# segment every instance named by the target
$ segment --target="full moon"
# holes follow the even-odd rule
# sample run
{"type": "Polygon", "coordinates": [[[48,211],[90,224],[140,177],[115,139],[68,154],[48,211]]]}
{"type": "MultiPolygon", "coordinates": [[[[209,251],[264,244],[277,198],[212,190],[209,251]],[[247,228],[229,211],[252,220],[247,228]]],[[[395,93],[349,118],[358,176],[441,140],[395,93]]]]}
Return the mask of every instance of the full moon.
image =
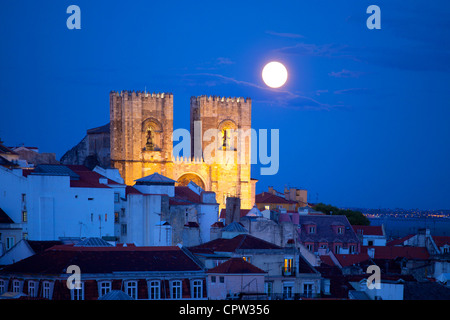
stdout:
{"type": "Polygon", "coordinates": [[[286,83],[288,75],[287,70],[285,66],[279,62],[273,61],[265,65],[262,71],[262,78],[266,85],[272,88],[278,88],[282,86],[286,83]]]}

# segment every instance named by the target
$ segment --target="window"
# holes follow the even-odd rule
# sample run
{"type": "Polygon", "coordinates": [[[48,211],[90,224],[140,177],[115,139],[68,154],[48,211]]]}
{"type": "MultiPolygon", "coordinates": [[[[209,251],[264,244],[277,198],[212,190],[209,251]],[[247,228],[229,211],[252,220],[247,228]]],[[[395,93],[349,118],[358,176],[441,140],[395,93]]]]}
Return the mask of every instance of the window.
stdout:
{"type": "Polygon", "coordinates": [[[27,211],[22,211],[22,222],[27,222],[27,211]]]}
{"type": "Polygon", "coordinates": [[[105,281],[100,283],[100,288],[99,297],[100,297],[106,294],[111,291],[111,282],[107,281],[105,281]]]}
{"type": "Polygon", "coordinates": [[[356,252],[356,246],[354,245],[349,245],[349,253],[352,254],[356,252]]]}
{"type": "Polygon", "coordinates": [[[11,249],[14,245],[14,237],[7,237],[6,240],[6,250],[7,250],[11,249]]]}
{"type": "Polygon", "coordinates": [[[137,291],[137,281],[128,281],[125,286],[126,292],[129,296],[136,300],[137,300],[138,296],[137,291]]]}
{"type": "Polygon", "coordinates": [[[72,300],[84,300],[84,283],[82,282],[80,282],[80,286],[77,290],[77,288],[72,289],[71,292],[71,296],[72,300]]]}
{"type": "Polygon", "coordinates": [[[284,283],[283,286],[283,298],[285,299],[289,299],[293,297],[293,284],[289,283],[284,283]]]}
{"type": "Polygon", "coordinates": [[[114,215],[114,223],[119,223],[120,222],[119,213],[120,212],[115,212],[114,215]]]}
{"type": "Polygon", "coordinates": [[[216,276],[211,276],[211,281],[212,283],[216,283],[216,276]]]}
{"type": "Polygon", "coordinates": [[[220,276],[219,278],[219,282],[222,283],[224,283],[224,276],[220,276]]]}
{"type": "Polygon", "coordinates": [[[309,226],[308,228],[308,232],[312,234],[315,233],[315,226],[309,226]]]}
{"type": "Polygon", "coordinates": [[[93,214],[92,212],[90,218],[91,222],[93,222],[93,214]]]}
{"type": "Polygon", "coordinates": [[[288,257],[284,259],[284,265],[283,274],[285,275],[289,275],[293,272],[294,262],[292,257],[288,257]]]}
{"type": "Polygon", "coordinates": [[[243,260],[247,262],[251,263],[251,257],[249,256],[243,256],[243,260]]]}
{"type": "Polygon", "coordinates": [[[22,194],[22,202],[26,202],[26,194],[22,194]]]}
{"type": "Polygon", "coordinates": [[[273,282],[265,282],[264,286],[264,290],[265,294],[270,298],[273,293],[273,282]]]}
{"type": "Polygon", "coordinates": [[[312,244],[307,244],[306,247],[309,251],[313,252],[314,248],[314,245],[312,244]]]}
{"type": "Polygon", "coordinates": [[[121,235],[123,236],[127,235],[127,224],[122,224],[121,227],[121,235]]]}
{"type": "Polygon", "coordinates": [[[335,245],[335,254],[339,254],[342,247],[341,245],[335,245]]]}
{"type": "Polygon", "coordinates": [[[20,281],[18,280],[13,280],[13,286],[12,291],[16,293],[19,293],[20,291],[20,281]]]}
{"type": "Polygon", "coordinates": [[[373,240],[368,240],[368,244],[366,245],[370,246],[373,246],[374,242],[373,240]]]}
{"type": "Polygon", "coordinates": [[[442,253],[445,254],[450,253],[450,247],[442,247],[442,253]]]}
{"type": "Polygon", "coordinates": [[[303,294],[307,297],[312,297],[313,289],[313,284],[304,284],[303,287],[303,294]]]}
{"type": "Polygon", "coordinates": [[[117,203],[120,201],[120,193],[114,193],[114,202],[117,203]]]}
{"type": "Polygon", "coordinates": [[[344,234],[344,227],[338,227],[337,229],[337,233],[340,234],[344,234]]]}
{"type": "Polygon", "coordinates": [[[43,298],[50,299],[51,299],[51,291],[50,282],[46,281],[47,282],[43,282],[43,290],[42,292],[43,298]]]}
{"type": "Polygon", "coordinates": [[[171,296],[172,299],[181,299],[182,287],[182,282],[178,280],[174,280],[176,281],[172,281],[172,285],[171,296]]]}
{"type": "Polygon", "coordinates": [[[203,298],[203,285],[202,280],[193,280],[192,285],[192,298],[195,299],[203,298]]]}
{"type": "Polygon", "coordinates": [[[28,295],[31,297],[36,297],[37,295],[37,287],[38,283],[35,281],[29,281],[28,284],[28,295]]]}
{"type": "Polygon", "coordinates": [[[23,233],[22,234],[22,238],[26,240],[28,239],[28,234],[29,233],[25,232],[23,233]]]}
{"type": "Polygon", "coordinates": [[[150,289],[149,295],[149,299],[152,300],[159,300],[160,298],[160,281],[154,280],[149,282],[149,291],[150,289]]]}
{"type": "Polygon", "coordinates": [[[105,222],[107,222],[107,214],[105,214],[105,222]]]}
{"type": "Polygon", "coordinates": [[[7,281],[3,279],[0,279],[0,294],[3,294],[5,291],[6,293],[7,281]]]}

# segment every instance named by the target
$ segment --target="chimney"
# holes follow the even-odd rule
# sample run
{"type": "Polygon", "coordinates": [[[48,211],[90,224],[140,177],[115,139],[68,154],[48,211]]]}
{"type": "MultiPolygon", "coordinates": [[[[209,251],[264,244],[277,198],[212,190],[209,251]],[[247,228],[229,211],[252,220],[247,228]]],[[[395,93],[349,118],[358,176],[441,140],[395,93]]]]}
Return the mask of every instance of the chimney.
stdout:
{"type": "Polygon", "coordinates": [[[225,225],[227,225],[233,222],[239,222],[240,218],[240,206],[241,206],[240,202],[240,198],[236,197],[227,197],[226,200],[226,210],[225,221],[225,225]]]}
{"type": "Polygon", "coordinates": [[[375,253],[375,248],[368,248],[367,250],[367,254],[368,254],[370,258],[374,259],[375,253]]]}

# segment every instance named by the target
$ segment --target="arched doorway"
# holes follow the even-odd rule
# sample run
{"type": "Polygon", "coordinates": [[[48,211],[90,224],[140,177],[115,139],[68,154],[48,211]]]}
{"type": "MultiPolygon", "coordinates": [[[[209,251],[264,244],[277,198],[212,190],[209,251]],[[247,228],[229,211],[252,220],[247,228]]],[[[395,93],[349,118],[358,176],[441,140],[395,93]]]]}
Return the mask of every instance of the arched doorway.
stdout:
{"type": "Polygon", "coordinates": [[[200,176],[194,173],[185,173],[178,178],[177,183],[178,186],[187,186],[191,181],[193,182],[204,190],[206,190],[205,188],[205,184],[200,176]]]}

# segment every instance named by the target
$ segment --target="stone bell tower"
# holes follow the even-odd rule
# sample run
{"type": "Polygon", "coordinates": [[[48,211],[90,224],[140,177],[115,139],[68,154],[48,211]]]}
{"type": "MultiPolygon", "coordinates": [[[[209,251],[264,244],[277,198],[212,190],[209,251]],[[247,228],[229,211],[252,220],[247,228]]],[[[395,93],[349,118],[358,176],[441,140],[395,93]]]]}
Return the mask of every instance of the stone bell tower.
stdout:
{"type": "Polygon", "coordinates": [[[172,141],[173,125],[173,95],[169,93],[150,93],[127,91],[116,92],[111,91],[110,98],[111,165],[119,170],[127,185],[133,185],[135,180],[156,172],[169,177],[172,175],[170,168],[165,165],[172,160],[172,153],[173,145],[172,141]]]}

